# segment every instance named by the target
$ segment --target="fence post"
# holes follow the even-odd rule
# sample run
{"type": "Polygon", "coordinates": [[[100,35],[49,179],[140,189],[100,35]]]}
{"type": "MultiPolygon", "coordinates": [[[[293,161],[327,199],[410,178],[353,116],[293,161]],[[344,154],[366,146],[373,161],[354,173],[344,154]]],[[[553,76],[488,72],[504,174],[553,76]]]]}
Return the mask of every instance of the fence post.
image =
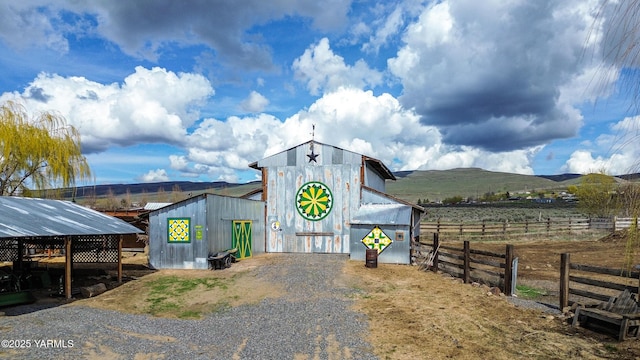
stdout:
{"type": "Polygon", "coordinates": [[[463,271],[464,283],[470,283],[470,245],[468,240],[464,242],[464,267],[463,271]]]}
{"type": "Polygon", "coordinates": [[[617,216],[614,216],[613,218],[613,222],[612,227],[613,227],[612,231],[614,232],[618,229],[616,229],[617,224],[616,226],[617,220],[617,216]]]}
{"type": "Polygon", "coordinates": [[[525,233],[528,233],[528,219],[526,219],[525,222],[525,233]]]}
{"type": "Polygon", "coordinates": [[[461,237],[463,234],[463,224],[462,220],[460,224],[460,228],[459,233],[461,237]]]}
{"type": "Polygon", "coordinates": [[[439,248],[439,234],[434,232],[433,237],[433,249],[434,253],[432,267],[432,271],[436,273],[438,272],[438,266],[439,262],[438,258],[439,248]]]}
{"type": "Polygon", "coordinates": [[[546,227],[547,235],[549,235],[551,224],[551,218],[549,218],[551,217],[547,218],[547,222],[546,227]]]}
{"type": "Polygon", "coordinates": [[[482,233],[481,237],[484,238],[485,234],[486,221],[484,218],[482,221],[482,233]]]}
{"type": "Polygon", "coordinates": [[[503,222],[503,232],[502,230],[503,236],[506,232],[506,228],[507,222],[506,218],[503,222]]]}
{"type": "Polygon", "coordinates": [[[440,231],[440,218],[439,216],[437,220],[437,224],[436,233],[438,233],[439,235],[440,231]]]}
{"type": "Polygon", "coordinates": [[[512,296],[512,287],[513,265],[514,246],[510,244],[506,245],[505,258],[505,263],[504,284],[504,288],[503,293],[508,296],[512,296]]]}
{"type": "Polygon", "coordinates": [[[560,311],[563,311],[564,308],[568,306],[569,302],[568,300],[569,296],[569,279],[570,257],[570,253],[561,253],[560,275],[559,304],[560,311]]]}

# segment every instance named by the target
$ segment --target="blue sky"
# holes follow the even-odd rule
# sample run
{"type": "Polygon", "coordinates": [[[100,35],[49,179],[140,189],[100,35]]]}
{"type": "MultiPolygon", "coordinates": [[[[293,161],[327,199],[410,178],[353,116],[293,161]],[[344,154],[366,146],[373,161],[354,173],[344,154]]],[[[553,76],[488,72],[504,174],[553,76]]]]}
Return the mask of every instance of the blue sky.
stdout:
{"type": "Polygon", "coordinates": [[[602,35],[601,27],[610,25],[605,11],[601,22],[593,22],[599,6],[598,0],[538,1],[338,1],[293,1],[265,2],[260,0],[195,2],[174,0],[114,1],[31,0],[0,3],[0,101],[18,101],[30,112],[55,111],[81,132],[83,149],[99,184],[188,180],[246,182],[260,177],[248,164],[311,139],[311,130],[314,123],[316,140],[380,159],[393,170],[442,170],[463,167],[536,175],[601,171],[616,174],[635,172],[640,148],[635,140],[639,119],[623,84],[627,73],[601,56],[609,39],[602,35]]]}

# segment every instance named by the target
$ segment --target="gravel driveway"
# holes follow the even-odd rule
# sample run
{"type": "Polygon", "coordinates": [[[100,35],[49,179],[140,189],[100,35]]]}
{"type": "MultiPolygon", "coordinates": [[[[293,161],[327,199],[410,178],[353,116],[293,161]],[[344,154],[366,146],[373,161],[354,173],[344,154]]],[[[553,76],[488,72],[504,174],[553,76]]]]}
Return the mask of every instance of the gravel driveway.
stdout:
{"type": "Polygon", "coordinates": [[[375,359],[371,345],[365,340],[368,336],[368,323],[365,315],[350,310],[351,299],[358,290],[336,282],[348,260],[348,255],[306,254],[280,254],[276,261],[261,268],[257,276],[271,283],[280,283],[287,293],[279,298],[264,300],[256,305],[245,305],[218,312],[200,320],[183,320],[156,318],[77,306],[62,306],[17,316],[0,317],[0,340],[4,340],[0,349],[0,358],[23,359],[76,359],[80,358],[123,359],[364,359],[375,359]]]}

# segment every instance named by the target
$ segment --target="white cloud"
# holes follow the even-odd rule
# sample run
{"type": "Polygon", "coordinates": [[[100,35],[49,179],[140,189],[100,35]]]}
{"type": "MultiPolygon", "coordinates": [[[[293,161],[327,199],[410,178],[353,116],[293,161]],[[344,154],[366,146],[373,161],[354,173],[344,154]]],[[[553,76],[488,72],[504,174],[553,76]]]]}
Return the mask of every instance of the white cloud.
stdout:
{"type": "Polygon", "coordinates": [[[309,91],[312,95],[318,95],[322,92],[328,92],[333,91],[341,87],[353,87],[361,89],[366,86],[373,87],[382,83],[382,74],[376,70],[370,69],[364,60],[360,59],[352,66],[345,64],[344,60],[341,56],[334,54],[330,47],[328,38],[323,38],[316,44],[307,49],[299,58],[295,59],[292,66],[297,79],[306,83],[309,91]]]}
{"type": "Polygon", "coordinates": [[[147,183],[156,182],[162,182],[169,181],[169,177],[165,170],[163,169],[157,169],[155,170],[151,170],[145,174],[141,175],[138,179],[139,181],[147,183]]]}
{"type": "Polygon", "coordinates": [[[532,174],[531,159],[541,148],[535,148],[498,153],[492,153],[471,147],[460,147],[443,144],[442,137],[437,128],[421,124],[417,115],[412,111],[404,109],[394,97],[388,94],[376,96],[372,92],[351,88],[340,88],[326,94],[309,107],[282,121],[270,115],[262,114],[246,117],[230,117],[225,120],[207,119],[201,123],[185,143],[190,144],[186,154],[171,157],[172,168],[190,174],[195,172],[206,173],[217,179],[231,179],[234,171],[248,170],[248,164],[302,143],[311,139],[312,124],[316,124],[315,140],[380,159],[393,170],[448,169],[458,167],[481,167],[488,170],[532,174]]]}
{"type": "Polygon", "coordinates": [[[628,117],[614,124],[610,128],[610,133],[601,134],[593,144],[589,143],[583,143],[582,146],[589,146],[585,149],[580,149],[573,152],[562,168],[563,171],[582,174],[594,172],[603,172],[613,175],[619,175],[638,172],[640,168],[640,143],[638,140],[640,137],[640,116],[628,117]]]}
{"type": "Polygon", "coordinates": [[[264,110],[269,103],[269,100],[261,94],[255,91],[252,91],[249,96],[249,97],[242,101],[240,105],[242,110],[248,112],[256,113],[264,111],[264,110]]]}
{"type": "Polygon", "coordinates": [[[85,152],[102,151],[114,144],[124,146],[138,143],[161,142],[172,144],[180,144],[186,134],[186,129],[200,116],[196,108],[214,92],[208,80],[199,75],[182,73],[178,74],[161,68],[146,69],[142,67],[136,67],[135,72],[125,78],[123,85],[111,84],[105,85],[80,77],[64,77],[54,74],[41,74],[21,93],[6,93],[0,96],[1,101],[16,100],[24,104],[30,112],[50,111],[54,109],[63,116],[80,131],[85,152]]]}

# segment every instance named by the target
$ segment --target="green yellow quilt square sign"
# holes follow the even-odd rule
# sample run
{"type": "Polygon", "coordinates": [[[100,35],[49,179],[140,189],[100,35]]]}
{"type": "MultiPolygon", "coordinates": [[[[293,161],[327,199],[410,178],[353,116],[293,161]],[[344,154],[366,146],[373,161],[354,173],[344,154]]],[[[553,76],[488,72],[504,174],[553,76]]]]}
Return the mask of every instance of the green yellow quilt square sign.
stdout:
{"type": "Polygon", "coordinates": [[[168,218],[168,243],[191,243],[190,228],[190,218],[168,218]]]}
{"type": "Polygon", "coordinates": [[[333,204],[333,196],[330,189],[323,183],[315,181],[304,183],[298,190],[296,196],[296,207],[300,215],[307,220],[314,221],[318,221],[324,219],[331,211],[333,204]]]}
{"type": "Polygon", "coordinates": [[[393,241],[377,226],[375,226],[361,241],[368,248],[377,250],[379,254],[386,249],[393,241]]]}

